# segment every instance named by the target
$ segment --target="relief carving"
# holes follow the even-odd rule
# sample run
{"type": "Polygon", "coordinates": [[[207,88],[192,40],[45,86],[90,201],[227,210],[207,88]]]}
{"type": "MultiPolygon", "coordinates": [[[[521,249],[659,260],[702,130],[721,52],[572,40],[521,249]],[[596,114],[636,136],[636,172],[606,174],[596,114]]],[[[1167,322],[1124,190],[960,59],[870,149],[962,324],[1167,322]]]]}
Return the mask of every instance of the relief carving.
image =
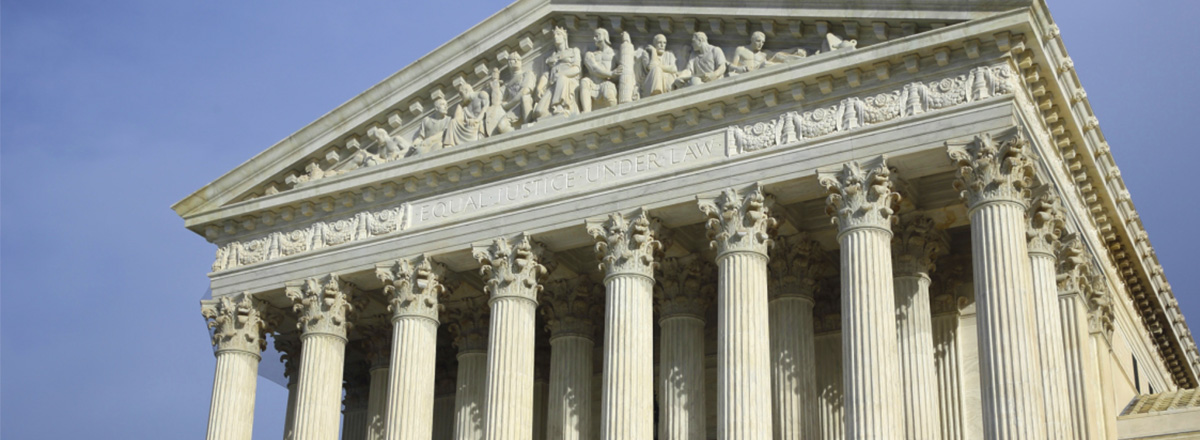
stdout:
{"type": "Polygon", "coordinates": [[[537,88],[538,102],[536,110],[536,118],[541,119],[560,115],[567,116],[579,113],[579,107],[576,101],[576,95],[582,70],[582,57],[578,48],[569,47],[567,32],[561,28],[555,28],[553,32],[554,44],[555,49],[546,60],[548,69],[538,80],[537,88]]]}

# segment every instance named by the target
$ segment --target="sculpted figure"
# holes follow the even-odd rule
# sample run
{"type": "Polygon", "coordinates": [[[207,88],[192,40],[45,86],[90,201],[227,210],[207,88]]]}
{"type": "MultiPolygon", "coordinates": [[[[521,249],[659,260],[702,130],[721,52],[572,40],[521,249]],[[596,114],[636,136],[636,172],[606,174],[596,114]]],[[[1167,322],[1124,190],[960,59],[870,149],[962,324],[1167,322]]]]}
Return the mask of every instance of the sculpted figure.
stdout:
{"type": "Polygon", "coordinates": [[[617,80],[622,72],[622,67],[616,64],[616,54],[611,45],[608,31],[602,28],[597,28],[594,32],[595,50],[587,52],[583,59],[588,74],[581,80],[580,103],[581,112],[588,112],[595,108],[604,108],[618,104],[618,91],[617,80]]]}
{"type": "Polygon", "coordinates": [[[465,81],[458,81],[456,85],[461,99],[454,112],[450,129],[446,132],[444,144],[448,147],[476,140],[487,135],[486,121],[488,109],[492,107],[490,103],[490,97],[488,93],[482,91],[476,92],[472,86],[465,81]]]}
{"type": "Polygon", "coordinates": [[[644,49],[640,49],[635,53],[642,75],[642,83],[641,96],[651,96],[665,93],[673,89],[676,81],[680,73],[678,69],[675,55],[666,49],[667,45],[667,38],[662,34],[658,34],[653,37],[652,44],[644,49]]]}
{"type": "Polygon", "coordinates": [[[435,98],[434,105],[435,110],[434,114],[425,118],[421,123],[414,138],[413,143],[417,148],[419,154],[436,151],[448,146],[445,134],[451,123],[451,118],[448,114],[448,105],[444,98],[435,98]]]}
{"type": "Polygon", "coordinates": [[[857,43],[855,39],[844,40],[832,33],[827,33],[825,40],[822,45],[821,53],[847,49],[856,49],[857,43]]]}
{"type": "Polygon", "coordinates": [[[749,46],[739,46],[735,51],[735,55],[729,65],[728,74],[733,75],[754,71],[761,68],[794,60],[804,58],[807,54],[804,49],[797,49],[779,52],[772,55],[763,49],[765,42],[765,34],[755,31],[751,36],[749,46]]]}
{"type": "Polygon", "coordinates": [[[722,49],[708,43],[706,34],[702,32],[694,32],[692,40],[692,53],[689,57],[685,71],[680,74],[679,85],[696,85],[713,81],[724,77],[726,70],[726,59],[722,49]]]}
{"type": "Polygon", "coordinates": [[[547,59],[548,71],[539,78],[537,89],[538,97],[537,118],[543,118],[555,115],[570,115],[580,112],[576,100],[576,94],[581,74],[581,56],[578,48],[572,48],[568,46],[567,34],[564,29],[555,27],[554,34],[555,51],[551,53],[547,59]]]}
{"type": "MultiPolygon", "coordinates": [[[[377,143],[377,159],[381,162],[388,162],[396,160],[406,156],[412,147],[411,143],[402,136],[389,134],[386,130],[378,127],[374,127],[367,131],[367,135],[375,139],[377,143]]],[[[374,165],[372,162],[365,165],[374,165]]]]}
{"type": "Polygon", "coordinates": [[[537,80],[536,76],[533,72],[524,70],[521,55],[515,52],[509,53],[507,59],[510,77],[507,82],[501,83],[499,69],[493,69],[491,85],[492,93],[492,101],[494,105],[499,105],[505,113],[504,118],[497,118],[497,125],[495,130],[500,133],[506,133],[529,121],[534,108],[533,92],[536,86],[537,80]]]}

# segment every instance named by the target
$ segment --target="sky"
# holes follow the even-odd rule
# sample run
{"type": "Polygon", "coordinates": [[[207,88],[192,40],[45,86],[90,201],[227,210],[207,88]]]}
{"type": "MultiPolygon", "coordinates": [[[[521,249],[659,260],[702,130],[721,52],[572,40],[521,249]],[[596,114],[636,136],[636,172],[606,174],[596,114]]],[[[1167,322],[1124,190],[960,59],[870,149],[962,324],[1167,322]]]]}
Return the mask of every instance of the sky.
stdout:
{"type": "MultiPolygon", "coordinates": [[[[215,362],[199,309],[215,247],[185,228],[170,205],[504,7],[504,1],[413,2],[409,1],[208,1],[204,2],[5,0],[0,5],[0,437],[8,439],[149,439],[200,438],[205,432],[215,362]]],[[[1051,9],[1152,242],[1186,316],[1200,324],[1200,276],[1193,259],[1200,240],[1194,224],[1200,212],[1188,191],[1199,152],[1191,134],[1198,123],[1190,103],[1200,102],[1200,51],[1181,40],[1200,14],[1200,1],[1154,2],[1153,8],[1123,0],[1051,0],[1051,9]]],[[[274,382],[259,381],[254,438],[281,438],[286,391],[274,382]]]]}

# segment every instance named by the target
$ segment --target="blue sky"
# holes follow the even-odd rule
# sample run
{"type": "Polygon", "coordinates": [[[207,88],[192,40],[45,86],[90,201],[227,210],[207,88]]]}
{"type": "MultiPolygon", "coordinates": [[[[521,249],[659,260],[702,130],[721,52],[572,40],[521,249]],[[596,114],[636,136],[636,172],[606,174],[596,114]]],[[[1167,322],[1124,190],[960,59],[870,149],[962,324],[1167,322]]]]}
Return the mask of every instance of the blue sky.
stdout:
{"type": "MultiPolygon", "coordinates": [[[[205,293],[214,247],[186,229],[168,206],[502,8],[505,2],[459,1],[450,6],[405,1],[316,2],[6,1],[0,5],[0,334],[0,437],[15,439],[107,438],[138,439],[193,438],[204,436],[214,363],[197,300],[205,293]]],[[[1198,150],[1192,135],[1198,122],[1190,103],[1200,102],[1200,52],[1186,42],[1200,10],[1200,2],[1156,2],[1152,8],[1114,0],[1051,1],[1053,12],[1138,209],[1186,315],[1200,323],[1200,271],[1195,270],[1194,249],[1200,248],[1194,223],[1200,211],[1189,199],[1198,150]]],[[[286,394],[281,386],[261,381],[254,438],[280,438],[286,394]]]]}

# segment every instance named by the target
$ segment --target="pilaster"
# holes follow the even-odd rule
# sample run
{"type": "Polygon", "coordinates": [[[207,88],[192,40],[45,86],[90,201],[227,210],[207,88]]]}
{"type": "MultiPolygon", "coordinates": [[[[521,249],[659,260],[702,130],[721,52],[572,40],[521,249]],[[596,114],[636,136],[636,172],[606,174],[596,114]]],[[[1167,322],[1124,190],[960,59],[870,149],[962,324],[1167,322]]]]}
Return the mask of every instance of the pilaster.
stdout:
{"type": "Polygon", "coordinates": [[[261,311],[261,307],[250,294],[240,294],[237,299],[229,296],[201,302],[201,312],[213,333],[212,342],[216,349],[216,367],[207,433],[207,439],[251,439],[252,434],[258,366],[266,343],[265,334],[267,324],[261,311]]]}

